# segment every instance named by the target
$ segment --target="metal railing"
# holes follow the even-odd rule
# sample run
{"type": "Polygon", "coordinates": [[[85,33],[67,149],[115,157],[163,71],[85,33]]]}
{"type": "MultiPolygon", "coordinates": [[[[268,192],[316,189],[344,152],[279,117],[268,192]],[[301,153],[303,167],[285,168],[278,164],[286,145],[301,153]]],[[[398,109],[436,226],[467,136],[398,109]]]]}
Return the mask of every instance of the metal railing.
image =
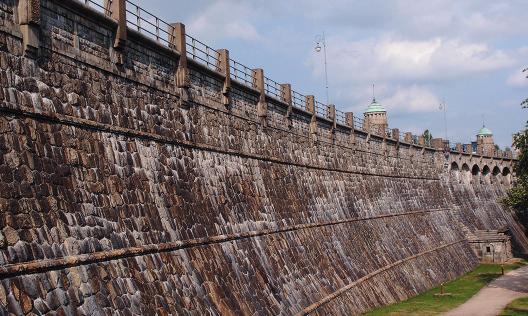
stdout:
{"type": "Polygon", "coordinates": [[[281,101],[285,100],[284,99],[283,91],[282,90],[281,85],[277,82],[267,77],[264,77],[264,79],[265,93],[281,101]]]}
{"type": "Polygon", "coordinates": [[[138,32],[143,34],[150,38],[167,46],[169,46],[171,40],[172,26],[168,23],[160,19],[156,16],[133,3],[127,0],[126,1],[126,17],[127,25],[138,32]]]}
{"type": "Polygon", "coordinates": [[[218,52],[214,49],[202,42],[191,36],[186,33],[186,46],[187,56],[196,61],[204,65],[208,68],[215,71],[219,71],[218,66],[219,65],[218,52]]]}
{"type": "MultiPolygon", "coordinates": [[[[127,26],[148,37],[168,47],[171,46],[174,28],[168,23],[148,11],[143,9],[129,0],[125,0],[126,8],[126,20],[127,26]]],[[[186,44],[187,54],[190,58],[212,70],[219,71],[218,64],[219,66],[218,51],[195,38],[186,34],[186,44]]],[[[251,88],[255,88],[255,78],[253,69],[242,64],[233,59],[229,59],[229,65],[232,79],[242,84],[251,88]]],[[[284,95],[281,85],[277,82],[267,77],[264,77],[264,86],[265,94],[275,98],[280,101],[284,101],[284,95]]],[[[112,0],[77,0],[108,16],[112,15],[111,8],[112,0]]],[[[297,92],[292,90],[292,106],[306,111],[306,96],[297,92]]],[[[315,115],[328,119],[328,106],[318,101],[315,101],[315,115]]],[[[346,113],[335,108],[335,118],[337,123],[346,125],[346,113]]],[[[354,114],[353,118],[354,128],[360,130],[364,130],[364,119],[354,114]]],[[[500,152],[495,155],[505,157],[509,155],[515,157],[515,153],[500,152]]],[[[413,134],[411,143],[418,144],[418,137],[413,134]]],[[[406,143],[404,133],[399,133],[399,140],[406,143]]],[[[393,137],[391,132],[388,128],[385,132],[388,137],[393,137]]],[[[451,150],[456,152],[456,147],[452,147],[451,150]]]]}
{"type": "Polygon", "coordinates": [[[364,130],[364,119],[356,115],[355,114],[353,118],[354,124],[354,128],[360,130],[364,130]]]}
{"type": "Polygon", "coordinates": [[[341,111],[337,109],[335,109],[336,122],[339,124],[344,125],[346,125],[346,113],[341,111]]]}
{"type": "Polygon", "coordinates": [[[107,6],[105,8],[106,1],[104,0],[84,0],[84,4],[91,7],[104,14],[110,16],[112,13],[110,9],[110,5],[112,1],[108,0],[107,6]]]}
{"type": "Polygon", "coordinates": [[[314,102],[315,112],[316,115],[323,118],[328,118],[328,109],[327,111],[328,106],[320,102],[315,100],[314,102]]]}
{"type": "Polygon", "coordinates": [[[231,72],[232,79],[233,79],[249,87],[254,88],[255,82],[254,74],[252,69],[232,59],[229,59],[229,64],[231,72]]]}
{"type": "Polygon", "coordinates": [[[292,90],[292,106],[303,110],[306,110],[306,96],[301,94],[297,92],[292,90]]]}

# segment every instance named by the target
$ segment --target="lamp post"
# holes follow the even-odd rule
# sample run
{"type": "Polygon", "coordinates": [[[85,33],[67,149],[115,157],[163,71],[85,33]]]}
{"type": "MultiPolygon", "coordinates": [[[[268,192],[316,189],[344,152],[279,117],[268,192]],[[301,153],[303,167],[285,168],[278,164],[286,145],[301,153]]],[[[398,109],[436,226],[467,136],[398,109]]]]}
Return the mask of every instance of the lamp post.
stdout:
{"type": "Polygon", "coordinates": [[[446,110],[446,104],[444,99],[443,101],[439,106],[439,110],[443,110],[444,128],[444,136],[447,141],[447,127],[446,110]]]}
{"type": "Polygon", "coordinates": [[[316,43],[315,50],[317,52],[321,52],[319,51],[323,50],[324,56],[324,63],[325,79],[326,97],[326,101],[327,105],[330,104],[329,98],[328,85],[327,61],[326,44],[325,35],[324,30],[322,34],[323,35],[317,35],[315,38],[316,43]],[[322,43],[322,48],[321,46],[322,43]]]}

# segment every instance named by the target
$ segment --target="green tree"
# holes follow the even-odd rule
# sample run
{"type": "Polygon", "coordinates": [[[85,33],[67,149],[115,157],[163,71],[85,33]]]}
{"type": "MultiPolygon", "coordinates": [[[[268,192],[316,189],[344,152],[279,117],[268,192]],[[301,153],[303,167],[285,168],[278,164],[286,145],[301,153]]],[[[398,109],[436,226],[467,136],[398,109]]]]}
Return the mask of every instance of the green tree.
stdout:
{"type": "Polygon", "coordinates": [[[433,137],[428,129],[427,129],[423,132],[422,136],[423,136],[425,140],[425,144],[429,146],[431,146],[431,141],[433,137]]]}
{"type": "MultiPolygon", "coordinates": [[[[528,121],[527,121],[524,130],[514,135],[513,145],[518,151],[518,155],[517,160],[514,164],[514,170],[517,180],[513,188],[508,192],[507,196],[503,201],[504,204],[513,208],[524,226],[528,228],[528,121]]],[[[528,108],[528,98],[521,103],[522,108],[528,108]]],[[[522,71],[526,72],[528,68],[522,71]]]]}

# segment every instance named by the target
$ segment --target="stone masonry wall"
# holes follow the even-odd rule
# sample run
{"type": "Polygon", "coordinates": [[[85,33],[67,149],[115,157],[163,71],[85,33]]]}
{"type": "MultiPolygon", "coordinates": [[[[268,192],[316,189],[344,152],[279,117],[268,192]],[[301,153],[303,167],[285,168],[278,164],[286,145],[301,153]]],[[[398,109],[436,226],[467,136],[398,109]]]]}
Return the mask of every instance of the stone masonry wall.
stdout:
{"type": "Polygon", "coordinates": [[[380,305],[407,298],[470,270],[479,262],[465,239],[463,230],[509,227],[522,250],[528,246],[524,232],[496,201],[508,188],[504,183],[458,183],[443,167],[443,152],[389,142],[357,132],[354,144],[345,132],[333,136],[323,131],[316,140],[309,135],[309,117],[297,110],[290,128],[281,108],[273,109],[266,127],[257,119],[255,94],[242,86],[234,88],[233,108],[227,109],[221,104],[219,79],[191,63],[191,100],[189,106],[180,106],[180,91],[173,85],[178,56],[137,35],[130,34],[124,53],[125,63],[121,66],[114,64],[114,23],[86,9],[50,0],[42,1],[39,57],[24,58],[22,40],[16,26],[16,1],[2,2],[0,35],[0,315],[56,312],[60,314],[207,314],[357,314],[380,305]]]}

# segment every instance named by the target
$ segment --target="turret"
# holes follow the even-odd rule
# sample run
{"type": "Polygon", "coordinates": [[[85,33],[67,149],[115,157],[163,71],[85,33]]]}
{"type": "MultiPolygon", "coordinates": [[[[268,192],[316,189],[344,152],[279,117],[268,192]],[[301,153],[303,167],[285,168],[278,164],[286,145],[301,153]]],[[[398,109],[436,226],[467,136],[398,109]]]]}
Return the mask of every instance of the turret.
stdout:
{"type": "Polygon", "coordinates": [[[493,138],[493,135],[490,129],[489,129],[483,125],[483,126],[479,131],[477,135],[477,154],[488,156],[493,156],[495,153],[495,146],[493,138]]]}
{"type": "Polygon", "coordinates": [[[386,111],[383,106],[379,103],[373,98],[372,102],[364,113],[364,124],[363,129],[368,132],[382,136],[386,136],[386,132],[388,128],[387,117],[386,111]]]}

